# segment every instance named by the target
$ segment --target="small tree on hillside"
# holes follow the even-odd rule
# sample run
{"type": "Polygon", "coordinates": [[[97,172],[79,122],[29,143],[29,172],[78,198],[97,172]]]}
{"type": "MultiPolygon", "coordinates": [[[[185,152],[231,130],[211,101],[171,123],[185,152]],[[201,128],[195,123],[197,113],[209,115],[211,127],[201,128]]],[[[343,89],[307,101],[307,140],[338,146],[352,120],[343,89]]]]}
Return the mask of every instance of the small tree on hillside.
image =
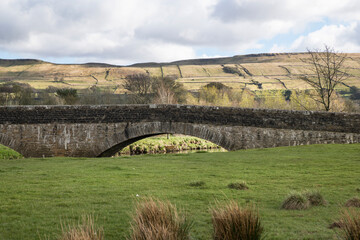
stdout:
{"type": "Polygon", "coordinates": [[[141,104],[145,103],[149,103],[151,100],[150,94],[152,90],[153,83],[153,79],[147,74],[134,74],[126,76],[123,86],[126,90],[130,91],[133,94],[131,100],[134,103],[141,104]]]}
{"type": "Polygon", "coordinates": [[[202,87],[199,91],[199,99],[205,102],[204,104],[216,105],[223,106],[229,106],[232,104],[230,99],[232,94],[232,92],[231,88],[221,83],[216,82],[212,82],[202,87]]]}
{"type": "Polygon", "coordinates": [[[160,77],[152,77],[147,74],[135,74],[127,76],[123,85],[125,89],[126,89],[132,93],[130,101],[134,103],[142,104],[155,102],[156,103],[172,104],[175,103],[182,103],[186,101],[186,91],[181,83],[176,82],[176,77],[172,76],[160,77]]]}
{"type": "Polygon", "coordinates": [[[1,85],[0,88],[0,105],[34,105],[35,103],[34,89],[28,84],[21,83],[17,83],[9,82],[11,83],[6,83],[1,85]]]}
{"type": "Polygon", "coordinates": [[[77,91],[78,90],[69,88],[65,88],[63,89],[58,89],[56,92],[57,95],[63,100],[66,105],[73,105],[77,103],[79,99],[77,92],[77,91]]]}
{"type": "Polygon", "coordinates": [[[355,86],[351,86],[353,87],[350,87],[350,99],[353,100],[360,100],[360,89],[355,86]]]}
{"type": "Polygon", "coordinates": [[[312,95],[315,101],[319,103],[323,106],[325,111],[329,111],[331,107],[332,97],[335,92],[335,88],[346,80],[348,76],[344,69],[344,63],[347,56],[343,54],[335,52],[333,48],[325,45],[325,49],[323,51],[317,50],[308,50],[309,58],[303,60],[303,62],[308,63],[311,73],[302,75],[300,78],[314,88],[316,94],[312,95]]]}

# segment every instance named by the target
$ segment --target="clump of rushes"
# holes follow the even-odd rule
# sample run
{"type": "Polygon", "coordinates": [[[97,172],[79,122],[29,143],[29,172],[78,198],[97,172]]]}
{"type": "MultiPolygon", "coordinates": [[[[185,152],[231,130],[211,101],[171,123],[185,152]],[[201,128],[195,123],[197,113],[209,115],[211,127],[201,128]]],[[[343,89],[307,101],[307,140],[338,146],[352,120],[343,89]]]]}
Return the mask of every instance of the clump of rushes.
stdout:
{"type": "Polygon", "coordinates": [[[82,216],[82,223],[77,226],[70,226],[70,225],[66,227],[62,225],[62,233],[58,240],[103,240],[104,238],[104,234],[102,228],[99,228],[95,226],[94,219],[93,217],[88,215],[89,216],[82,216]]]}
{"type": "Polygon", "coordinates": [[[205,186],[205,182],[203,181],[197,181],[193,182],[190,182],[188,185],[192,187],[204,187],[205,186]]]}
{"type": "Polygon", "coordinates": [[[340,220],[341,224],[340,226],[341,234],[341,239],[350,240],[359,240],[360,238],[360,214],[359,210],[353,209],[349,209],[343,212],[340,220]]]}
{"type": "Polygon", "coordinates": [[[190,229],[192,225],[185,216],[179,214],[175,206],[168,202],[164,202],[159,200],[155,200],[150,198],[141,202],[137,205],[135,213],[131,226],[132,231],[130,239],[135,240],[190,240],[190,229]]]}
{"type": "Polygon", "coordinates": [[[228,188],[232,189],[241,190],[245,190],[249,189],[249,188],[246,183],[247,182],[238,182],[236,183],[232,183],[228,184],[228,188]]]}
{"type": "Polygon", "coordinates": [[[311,206],[323,206],[327,204],[327,202],[324,198],[319,191],[315,190],[311,190],[313,191],[306,191],[304,194],[307,199],[308,199],[311,206]]]}
{"type": "Polygon", "coordinates": [[[345,207],[356,207],[360,208],[360,198],[356,197],[352,198],[346,201],[348,202],[345,203],[345,207]]]}
{"type": "Polygon", "coordinates": [[[291,192],[283,202],[281,207],[282,209],[291,210],[304,210],[308,208],[310,204],[309,203],[309,199],[308,201],[307,197],[300,193],[296,192],[291,192]]]}
{"type": "Polygon", "coordinates": [[[258,213],[254,207],[246,207],[242,208],[237,202],[233,201],[224,206],[219,206],[219,204],[214,208],[212,210],[213,237],[214,240],[255,240],[261,239],[261,237],[263,230],[258,213]]]}

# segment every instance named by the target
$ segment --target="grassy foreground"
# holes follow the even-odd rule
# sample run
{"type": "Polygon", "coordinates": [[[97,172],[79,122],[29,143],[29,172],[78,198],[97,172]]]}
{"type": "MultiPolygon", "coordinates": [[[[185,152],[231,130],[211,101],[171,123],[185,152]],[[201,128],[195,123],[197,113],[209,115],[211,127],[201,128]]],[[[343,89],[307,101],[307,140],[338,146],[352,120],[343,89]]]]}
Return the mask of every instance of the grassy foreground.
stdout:
{"type": "Polygon", "coordinates": [[[85,214],[93,214],[96,218],[96,224],[104,227],[105,239],[125,239],[128,233],[130,218],[137,200],[147,196],[170,201],[179,208],[185,209],[187,213],[194,221],[192,235],[194,239],[211,239],[211,218],[209,207],[214,205],[216,201],[224,201],[235,200],[244,204],[248,202],[256,204],[265,229],[266,239],[332,239],[337,235],[327,227],[340,216],[340,211],[346,200],[359,195],[360,181],[360,143],[350,145],[319,145],[249,150],[221,153],[202,153],[159,155],[127,156],[116,158],[89,159],[83,158],[8,159],[0,159],[0,239],[46,239],[55,239],[61,231],[60,224],[77,222],[85,214]],[[314,207],[307,210],[280,210],[281,203],[291,190],[300,191],[307,189],[319,190],[328,202],[328,206],[314,207]],[[242,191],[227,188],[228,183],[245,181],[249,189],[242,191]],[[192,183],[202,180],[205,184],[199,187],[192,183]]]}

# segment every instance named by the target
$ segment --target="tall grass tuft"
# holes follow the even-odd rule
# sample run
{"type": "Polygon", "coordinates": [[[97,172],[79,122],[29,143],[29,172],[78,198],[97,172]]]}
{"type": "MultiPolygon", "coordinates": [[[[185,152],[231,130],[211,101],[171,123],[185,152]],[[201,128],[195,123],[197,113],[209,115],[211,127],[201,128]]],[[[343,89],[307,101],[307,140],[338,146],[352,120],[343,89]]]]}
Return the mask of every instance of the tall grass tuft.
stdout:
{"type": "Polygon", "coordinates": [[[192,187],[205,187],[205,182],[203,181],[193,181],[195,182],[190,182],[188,185],[192,187]]]}
{"type": "Polygon", "coordinates": [[[213,238],[215,240],[255,240],[261,239],[261,237],[263,230],[258,213],[253,207],[248,207],[242,208],[236,201],[232,201],[223,207],[218,206],[212,209],[213,238]]]}
{"type": "Polygon", "coordinates": [[[345,207],[356,207],[360,208],[360,198],[356,197],[352,198],[346,201],[348,202],[345,203],[345,207]]]}
{"type": "Polygon", "coordinates": [[[281,208],[288,210],[304,210],[308,208],[310,204],[309,203],[309,199],[308,201],[307,197],[300,193],[295,192],[291,192],[283,202],[281,208]]]}
{"type": "Polygon", "coordinates": [[[346,210],[348,211],[344,211],[342,215],[340,220],[341,224],[340,231],[341,229],[342,236],[341,234],[342,239],[349,240],[359,240],[360,238],[360,212],[359,210],[351,209],[346,210]]]}
{"type": "Polygon", "coordinates": [[[313,191],[306,191],[304,194],[307,199],[308,199],[311,206],[323,206],[327,204],[327,202],[324,198],[319,191],[315,190],[311,190],[313,191]]]}
{"type": "Polygon", "coordinates": [[[190,230],[192,225],[184,215],[180,215],[177,210],[175,206],[168,202],[163,202],[159,200],[155,200],[150,198],[139,203],[136,209],[135,214],[133,217],[133,222],[131,225],[132,232],[130,238],[133,240],[190,240],[190,230]]]}
{"type": "Polygon", "coordinates": [[[60,238],[57,239],[59,240],[103,240],[104,238],[104,234],[102,228],[99,228],[95,226],[94,219],[92,216],[88,215],[86,216],[82,216],[82,223],[77,226],[69,226],[71,225],[66,226],[62,225],[62,234],[60,238]]]}
{"type": "Polygon", "coordinates": [[[228,184],[228,188],[232,189],[241,190],[245,190],[249,189],[249,188],[246,183],[246,182],[243,181],[243,182],[232,183],[228,184]]]}

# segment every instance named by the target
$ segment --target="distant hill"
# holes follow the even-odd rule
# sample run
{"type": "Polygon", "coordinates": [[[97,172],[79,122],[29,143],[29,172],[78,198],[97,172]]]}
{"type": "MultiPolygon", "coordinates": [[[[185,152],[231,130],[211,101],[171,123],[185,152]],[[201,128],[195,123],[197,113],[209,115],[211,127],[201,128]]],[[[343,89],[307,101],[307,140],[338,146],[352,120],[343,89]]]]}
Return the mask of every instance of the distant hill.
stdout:
{"type": "Polygon", "coordinates": [[[264,53],[260,54],[236,55],[232,57],[210,58],[193,59],[176,61],[172,62],[158,63],[153,62],[147,63],[138,63],[129,66],[136,67],[155,67],[159,66],[180,65],[215,65],[232,64],[251,63],[272,62],[280,59],[284,56],[298,55],[302,55],[306,53],[264,53]]]}
{"type": "Polygon", "coordinates": [[[4,67],[15,66],[39,64],[44,63],[43,61],[34,59],[16,59],[12,60],[6,59],[0,59],[0,66],[6,66],[4,67]]]}
{"type": "MultiPolygon", "coordinates": [[[[0,59],[0,84],[7,82],[29,83],[32,87],[39,89],[44,89],[50,86],[61,88],[71,88],[82,89],[94,86],[111,89],[114,93],[124,93],[125,91],[122,86],[124,78],[129,74],[142,73],[160,77],[170,75],[176,76],[179,82],[183,83],[188,90],[196,91],[203,86],[211,82],[220,82],[235,89],[247,87],[251,90],[305,89],[310,88],[303,81],[299,80],[299,75],[308,71],[302,60],[307,57],[307,53],[270,53],[264,54],[237,55],[232,57],[213,58],[201,59],[193,59],[162,63],[138,63],[127,66],[121,66],[103,63],[67,64],[56,64],[34,59],[18,59],[14,60],[0,59]]],[[[360,54],[356,53],[348,54],[349,58],[346,64],[349,69],[352,76],[342,87],[356,86],[360,88],[360,54]]]]}

